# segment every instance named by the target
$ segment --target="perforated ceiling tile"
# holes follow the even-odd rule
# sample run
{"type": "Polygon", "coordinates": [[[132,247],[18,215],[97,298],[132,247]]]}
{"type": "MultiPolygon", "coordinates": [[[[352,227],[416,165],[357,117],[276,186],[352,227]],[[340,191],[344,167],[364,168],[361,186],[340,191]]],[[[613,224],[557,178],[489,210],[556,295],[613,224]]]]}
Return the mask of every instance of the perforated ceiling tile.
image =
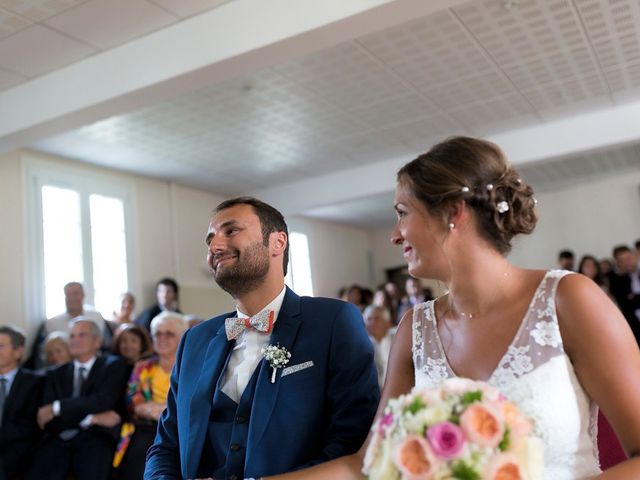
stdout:
{"type": "Polygon", "coordinates": [[[602,179],[607,176],[620,174],[629,171],[640,171],[640,144],[631,144],[601,151],[587,152],[569,157],[557,158],[531,164],[519,166],[518,170],[526,181],[531,183],[536,191],[549,191],[590,180],[602,179]]]}
{"type": "Polygon", "coordinates": [[[470,39],[449,12],[442,12],[381,32],[361,38],[359,42],[369,51],[414,86],[422,90],[448,84],[451,80],[480,75],[484,73],[494,71],[494,66],[482,54],[476,43],[470,39]]]}
{"type": "Polygon", "coordinates": [[[609,92],[606,84],[602,81],[600,77],[595,75],[590,77],[578,77],[570,79],[557,80],[547,83],[537,85],[530,89],[524,89],[523,93],[528,100],[538,112],[563,106],[578,104],[584,101],[598,97],[607,96],[609,92]]]}
{"type": "Polygon", "coordinates": [[[584,75],[591,76],[597,73],[597,65],[581,27],[580,21],[570,2],[565,0],[534,0],[519,2],[514,8],[506,9],[502,0],[485,0],[480,2],[469,3],[453,9],[464,24],[518,88],[530,88],[539,83],[545,83],[553,80],[584,75]]]}
{"type": "Polygon", "coordinates": [[[32,22],[23,17],[18,16],[12,13],[7,10],[0,9],[0,39],[6,37],[23,29],[30,25],[32,22]]]}
{"type": "Polygon", "coordinates": [[[444,115],[438,115],[430,117],[423,118],[397,125],[383,131],[391,138],[395,138],[409,147],[414,155],[426,151],[430,145],[440,141],[449,136],[467,133],[463,127],[455,123],[448,117],[444,115]]]}
{"type": "Polygon", "coordinates": [[[457,122],[465,127],[474,131],[491,129],[498,125],[507,125],[512,122],[524,118],[530,120],[532,119],[531,108],[529,104],[519,95],[514,94],[496,98],[476,101],[472,104],[468,104],[460,108],[447,110],[447,113],[457,122]]]}
{"type": "Polygon", "coordinates": [[[403,83],[367,55],[353,43],[345,43],[324,51],[278,66],[272,67],[274,71],[280,74],[290,81],[314,93],[332,104],[346,109],[355,108],[364,104],[395,96],[402,92],[409,91],[403,83]]]}
{"type": "Polygon", "coordinates": [[[640,63],[640,3],[636,0],[599,1],[593,0],[576,0],[575,2],[582,18],[588,35],[602,67],[606,69],[615,66],[640,63]]]}
{"type": "Polygon", "coordinates": [[[476,102],[480,99],[486,100],[488,99],[507,96],[511,98],[513,95],[518,93],[511,83],[498,73],[493,71],[490,71],[482,75],[465,77],[452,77],[448,83],[431,88],[426,88],[422,91],[443,109],[452,109],[476,102]]]}
{"type": "Polygon", "coordinates": [[[74,6],[83,3],[87,0],[0,0],[0,7],[3,7],[19,15],[27,18],[33,21],[41,21],[58,14],[74,6]]]}

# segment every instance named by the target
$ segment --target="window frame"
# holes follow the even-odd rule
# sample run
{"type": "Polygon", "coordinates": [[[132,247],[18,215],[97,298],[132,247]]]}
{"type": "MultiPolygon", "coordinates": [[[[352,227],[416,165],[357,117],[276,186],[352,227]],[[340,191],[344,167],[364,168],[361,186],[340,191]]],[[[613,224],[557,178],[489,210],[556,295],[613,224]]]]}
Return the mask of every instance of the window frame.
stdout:
{"type": "MultiPolygon", "coordinates": [[[[89,167],[74,167],[67,165],[59,165],[37,159],[30,158],[24,160],[25,197],[26,212],[25,233],[30,254],[26,256],[27,266],[25,302],[25,311],[29,323],[38,325],[41,321],[47,318],[46,310],[42,194],[42,187],[47,185],[76,191],[79,195],[80,207],[83,269],[85,297],[85,303],[94,305],[93,267],[90,214],[90,195],[95,194],[120,199],[123,204],[124,216],[128,290],[134,290],[132,286],[137,285],[137,270],[134,258],[134,250],[136,233],[135,207],[136,203],[135,186],[131,180],[113,174],[91,171],[89,167]]],[[[100,312],[107,319],[111,312],[100,312]]]]}

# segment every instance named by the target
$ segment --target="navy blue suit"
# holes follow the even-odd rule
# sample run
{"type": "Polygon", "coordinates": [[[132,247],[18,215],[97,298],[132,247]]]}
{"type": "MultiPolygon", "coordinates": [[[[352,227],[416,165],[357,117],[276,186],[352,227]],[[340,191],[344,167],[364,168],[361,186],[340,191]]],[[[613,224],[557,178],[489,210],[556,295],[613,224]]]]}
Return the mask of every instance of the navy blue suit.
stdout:
{"type": "MultiPolygon", "coordinates": [[[[379,399],[379,392],[371,342],[366,333],[360,313],[355,306],[333,299],[300,297],[288,288],[269,343],[285,347],[292,355],[287,368],[313,362],[313,366],[282,376],[283,369],[278,369],[275,383],[271,383],[272,370],[267,361],[262,360],[254,373],[246,445],[243,445],[244,464],[243,477],[256,477],[286,472],[319,463],[357,451],[367,436],[379,399]]],[[[233,312],[214,318],[187,331],[178,349],[166,410],[160,420],[155,442],[148,453],[144,479],[197,478],[202,459],[206,459],[208,454],[203,448],[212,432],[207,426],[216,413],[212,411],[213,397],[234,343],[226,339],[224,322],[233,312]]]]}

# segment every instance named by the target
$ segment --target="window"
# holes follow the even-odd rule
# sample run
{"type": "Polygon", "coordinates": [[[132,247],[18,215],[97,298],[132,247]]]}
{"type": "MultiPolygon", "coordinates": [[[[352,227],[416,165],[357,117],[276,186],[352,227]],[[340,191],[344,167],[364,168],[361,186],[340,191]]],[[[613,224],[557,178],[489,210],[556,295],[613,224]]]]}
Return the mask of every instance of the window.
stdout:
{"type": "Polygon", "coordinates": [[[289,239],[290,260],[289,267],[286,279],[286,283],[299,295],[313,296],[313,289],[308,242],[307,235],[299,232],[290,232],[289,239]]]}
{"type": "Polygon", "coordinates": [[[88,179],[76,176],[65,169],[32,168],[30,174],[33,187],[32,215],[34,219],[32,240],[35,251],[32,283],[35,288],[32,300],[35,304],[31,314],[36,318],[48,318],[65,311],[63,288],[66,283],[73,281],[82,282],[85,290],[85,303],[92,305],[108,319],[118,303],[120,294],[128,290],[131,282],[128,258],[128,237],[126,208],[130,194],[122,185],[105,183],[103,178],[88,179]]]}

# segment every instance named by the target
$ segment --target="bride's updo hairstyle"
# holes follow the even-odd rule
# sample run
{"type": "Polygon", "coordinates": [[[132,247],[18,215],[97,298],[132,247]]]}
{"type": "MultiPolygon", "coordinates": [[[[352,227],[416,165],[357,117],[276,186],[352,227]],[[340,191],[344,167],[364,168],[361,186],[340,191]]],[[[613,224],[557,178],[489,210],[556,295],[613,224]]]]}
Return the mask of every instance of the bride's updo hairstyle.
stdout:
{"type": "Polygon", "coordinates": [[[537,221],[533,188],[520,179],[515,169],[508,164],[504,155],[498,146],[488,141],[467,137],[452,137],[432,147],[427,153],[421,155],[401,168],[397,175],[398,183],[409,190],[426,208],[429,213],[442,219],[445,226],[450,222],[453,204],[462,200],[474,211],[479,233],[503,255],[511,250],[511,239],[518,234],[528,234],[532,232],[537,221]]]}

